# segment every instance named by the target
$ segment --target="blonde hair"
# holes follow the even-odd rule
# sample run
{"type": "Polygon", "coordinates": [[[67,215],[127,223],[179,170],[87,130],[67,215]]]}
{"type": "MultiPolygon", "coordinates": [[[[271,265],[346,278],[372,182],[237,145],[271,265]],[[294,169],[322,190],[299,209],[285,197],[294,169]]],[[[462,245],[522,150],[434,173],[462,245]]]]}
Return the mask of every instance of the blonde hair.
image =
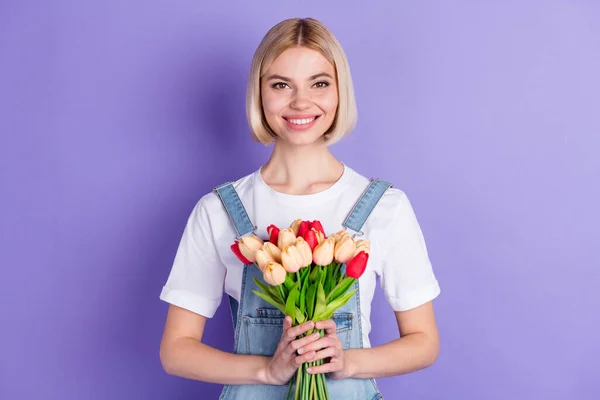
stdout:
{"type": "Polygon", "coordinates": [[[338,105],[335,118],[331,126],[325,134],[324,140],[330,145],[340,140],[356,126],[357,112],[353,86],[349,65],[345,54],[340,44],[331,32],[320,22],[312,18],[291,18],[283,21],[272,27],[263,38],[254,54],[247,84],[246,99],[246,115],[252,134],[252,139],[266,145],[272,143],[277,136],[266,121],[262,107],[261,94],[261,79],[275,58],[288,48],[300,46],[315,50],[322,54],[335,68],[338,92],[338,105]]]}

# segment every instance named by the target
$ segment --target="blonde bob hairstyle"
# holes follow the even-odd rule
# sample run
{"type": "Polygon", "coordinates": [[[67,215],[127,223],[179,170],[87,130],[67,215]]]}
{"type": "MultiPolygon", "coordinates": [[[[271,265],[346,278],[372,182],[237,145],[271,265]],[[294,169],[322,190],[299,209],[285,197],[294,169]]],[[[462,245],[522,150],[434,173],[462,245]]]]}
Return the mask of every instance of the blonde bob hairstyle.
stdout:
{"type": "Polygon", "coordinates": [[[357,117],[357,112],[353,86],[349,65],[345,54],[339,42],[329,30],[320,22],[312,18],[295,18],[285,20],[272,27],[263,38],[254,54],[247,84],[246,99],[246,115],[252,134],[252,139],[266,145],[272,143],[277,135],[267,123],[262,106],[261,95],[261,80],[272,62],[284,51],[289,48],[301,46],[320,52],[335,68],[338,91],[338,105],[335,118],[331,126],[324,135],[324,140],[330,145],[337,142],[355,128],[357,117]]]}

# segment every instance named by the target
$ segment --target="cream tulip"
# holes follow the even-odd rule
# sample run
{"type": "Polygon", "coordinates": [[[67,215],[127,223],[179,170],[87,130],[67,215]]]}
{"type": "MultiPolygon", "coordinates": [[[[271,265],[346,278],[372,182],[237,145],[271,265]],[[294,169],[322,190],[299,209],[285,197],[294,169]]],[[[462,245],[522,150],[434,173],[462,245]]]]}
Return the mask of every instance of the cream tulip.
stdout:
{"type": "Polygon", "coordinates": [[[298,235],[299,227],[303,220],[301,218],[297,218],[290,226],[290,228],[293,232],[296,237],[298,235]]]}
{"type": "Polygon", "coordinates": [[[283,266],[281,264],[274,262],[268,262],[265,266],[263,273],[263,277],[264,281],[270,285],[275,286],[282,284],[285,281],[287,273],[283,266]]]}
{"type": "Polygon", "coordinates": [[[366,255],[370,253],[370,241],[368,240],[359,240],[357,241],[356,242],[356,248],[353,257],[357,255],[360,251],[365,251],[366,255]]]}
{"type": "Polygon", "coordinates": [[[259,249],[255,254],[256,262],[261,270],[261,271],[264,270],[265,265],[269,262],[277,262],[271,253],[264,249],[263,245],[263,249],[259,249]]]}
{"type": "Polygon", "coordinates": [[[302,267],[302,263],[303,257],[299,250],[293,245],[287,245],[282,252],[282,263],[284,267],[287,272],[295,273],[302,267]]]}
{"type": "Polygon", "coordinates": [[[280,231],[278,239],[278,244],[279,249],[283,250],[286,246],[293,244],[295,242],[296,236],[293,231],[292,228],[287,228],[280,231]]]}
{"type": "Polygon", "coordinates": [[[250,236],[244,236],[240,238],[239,245],[239,249],[243,256],[249,261],[253,263],[256,261],[255,253],[262,247],[264,243],[262,239],[261,239],[255,235],[250,236]]]}
{"type": "Polygon", "coordinates": [[[334,249],[334,257],[336,261],[342,263],[346,263],[350,261],[354,257],[356,246],[354,239],[348,236],[343,236],[335,242],[334,249]]]}
{"type": "Polygon", "coordinates": [[[335,241],[334,238],[329,237],[319,244],[316,247],[313,252],[313,261],[318,265],[322,266],[329,265],[333,261],[335,241]]]}
{"type": "Polygon", "coordinates": [[[296,240],[294,245],[299,251],[302,256],[302,262],[300,266],[305,267],[309,266],[312,262],[312,252],[309,244],[302,237],[298,237],[296,240]]]}
{"type": "Polygon", "coordinates": [[[263,247],[262,250],[266,252],[271,253],[270,254],[276,262],[281,263],[281,250],[274,244],[270,242],[266,242],[263,247]]]}

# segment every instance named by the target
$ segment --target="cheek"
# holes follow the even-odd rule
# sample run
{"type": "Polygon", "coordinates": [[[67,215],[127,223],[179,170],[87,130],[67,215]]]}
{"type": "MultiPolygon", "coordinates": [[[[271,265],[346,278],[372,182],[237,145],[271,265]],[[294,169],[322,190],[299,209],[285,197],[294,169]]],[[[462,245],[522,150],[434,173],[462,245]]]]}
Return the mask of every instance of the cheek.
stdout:
{"type": "Polygon", "coordinates": [[[330,114],[335,112],[338,105],[338,99],[337,92],[331,92],[333,93],[329,93],[326,95],[322,96],[319,100],[320,107],[328,113],[330,114]]]}
{"type": "Polygon", "coordinates": [[[275,96],[269,93],[263,93],[262,100],[262,105],[266,116],[273,115],[277,115],[280,111],[285,105],[285,100],[280,97],[282,96],[275,96]]]}

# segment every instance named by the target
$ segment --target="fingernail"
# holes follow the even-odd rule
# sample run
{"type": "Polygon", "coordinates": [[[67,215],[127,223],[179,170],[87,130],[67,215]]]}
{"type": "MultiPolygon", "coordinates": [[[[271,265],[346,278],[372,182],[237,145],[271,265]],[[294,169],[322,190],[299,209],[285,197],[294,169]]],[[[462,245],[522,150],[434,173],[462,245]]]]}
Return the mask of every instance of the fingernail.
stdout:
{"type": "Polygon", "coordinates": [[[310,373],[312,373],[312,368],[307,368],[307,372],[310,373]]]}
{"type": "Polygon", "coordinates": [[[304,353],[304,350],[301,348],[297,350],[298,354],[300,354],[300,355],[304,353]]]}

